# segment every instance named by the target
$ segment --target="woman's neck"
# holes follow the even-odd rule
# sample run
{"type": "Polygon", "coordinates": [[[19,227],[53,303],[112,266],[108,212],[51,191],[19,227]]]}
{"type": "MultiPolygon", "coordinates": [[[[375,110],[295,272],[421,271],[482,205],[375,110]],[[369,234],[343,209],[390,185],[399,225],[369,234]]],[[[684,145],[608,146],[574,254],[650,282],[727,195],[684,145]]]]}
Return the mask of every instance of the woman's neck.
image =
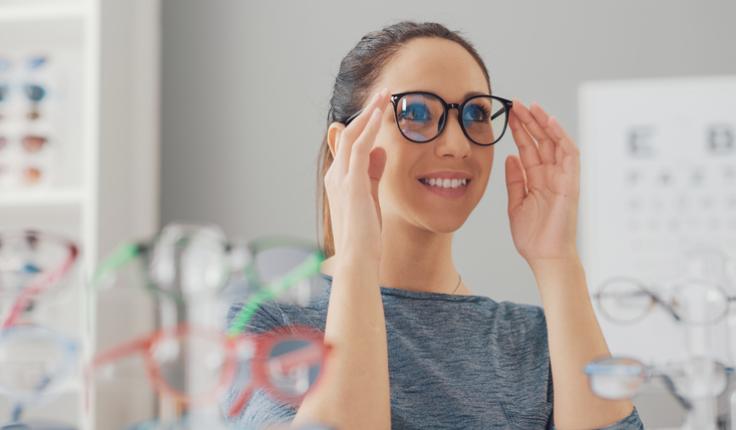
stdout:
{"type": "MultiPolygon", "coordinates": [[[[384,220],[382,227],[382,251],[379,272],[379,282],[381,286],[417,291],[443,293],[470,294],[463,284],[458,285],[459,276],[452,259],[452,233],[437,233],[418,228],[403,221],[388,222],[384,220]]],[[[334,273],[334,267],[337,262],[338,256],[333,256],[322,265],[322,272],[329,274],[334,273]]]]}

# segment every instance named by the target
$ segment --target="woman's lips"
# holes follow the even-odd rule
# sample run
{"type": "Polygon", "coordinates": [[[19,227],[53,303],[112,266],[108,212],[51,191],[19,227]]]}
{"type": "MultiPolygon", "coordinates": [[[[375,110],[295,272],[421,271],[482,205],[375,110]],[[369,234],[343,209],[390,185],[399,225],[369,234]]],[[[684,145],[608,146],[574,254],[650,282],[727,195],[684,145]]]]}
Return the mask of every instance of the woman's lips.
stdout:
{"type": "Polygon", "coordinates": [[[460,186],[456,188],[447,188],[434,186],[424,183],[420,180],[417,182],[427,191],[440,196],[447,198],[456,199],[461,197],[465,195],[472,181],[468,180],[467,184],[464,186],[460,186]]]}

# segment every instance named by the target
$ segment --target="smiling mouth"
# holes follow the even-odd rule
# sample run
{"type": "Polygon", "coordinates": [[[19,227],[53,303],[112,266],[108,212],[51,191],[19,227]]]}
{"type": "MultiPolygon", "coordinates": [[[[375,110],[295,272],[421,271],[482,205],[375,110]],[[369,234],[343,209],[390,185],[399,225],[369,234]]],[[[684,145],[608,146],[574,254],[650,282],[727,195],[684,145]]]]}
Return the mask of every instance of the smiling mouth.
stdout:
{"type": "Polygon", "coordinates": [[[459,189],[466,188],[470,183],[472,179],[464,178],[459,179],[425,178],[420,178],[418,181],[423,184],[432,187],[440,189],[459,189]]]}

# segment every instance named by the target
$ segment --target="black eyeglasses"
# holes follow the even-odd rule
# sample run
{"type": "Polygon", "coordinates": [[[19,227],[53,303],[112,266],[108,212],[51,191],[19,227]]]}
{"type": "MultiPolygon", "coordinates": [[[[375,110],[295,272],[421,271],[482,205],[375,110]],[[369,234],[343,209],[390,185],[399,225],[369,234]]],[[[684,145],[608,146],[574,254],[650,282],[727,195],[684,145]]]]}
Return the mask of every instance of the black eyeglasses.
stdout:
{"type": "MultiPolygon", "coordinates": [[[[508,123],[508,114],[513,105],[512,101],[500,97],[489,95],[473,95],[460,104],[454,103],[448,103],[439,96],[431,92],[415,91],[395,94],[390,99],[393,106],[397,125],[402,135],[407,139],[416,143],[427,143],[438,137],[444,129],[447,123],[448,111],[453,108],[459,110],[458,118],[462,131],[469,140],[478,145],[487,146],[495,144],[505,133],[508,123]]],[[[349,125],[363,110],[350,116],[343,124],[349,125]]]]}

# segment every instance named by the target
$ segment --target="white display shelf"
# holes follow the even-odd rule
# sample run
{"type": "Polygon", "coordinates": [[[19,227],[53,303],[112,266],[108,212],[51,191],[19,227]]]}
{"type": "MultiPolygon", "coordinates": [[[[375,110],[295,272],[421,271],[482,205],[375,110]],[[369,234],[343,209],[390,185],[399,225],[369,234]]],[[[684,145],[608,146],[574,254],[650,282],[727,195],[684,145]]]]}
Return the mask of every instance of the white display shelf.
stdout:
{"type": "Polygon", "coordinates": [[[4,2],[0,0],[0,23],[35,21],[48,21],[78,19],[84,19],[87,11],[83,3],[76,1],[59,1],[51,2],[27,0],[22,2],[4,2]]]}
{"type": "Polygon", "coordinates": [[[21,208],[25,207],[32,208],[40,208],[52,206],[70,206],[81,205],[84,201],[84,195],[82,191],[77,189],[55,190],[40,190],[31,189],[25,190],[0,191],[0,208],[21,208]]]}
{"type": "MultiPolygon", "coordinates": [[[[59,180],[39,188],[0,188],[0,229],[35,229],[62,235],[77,242],[81,252],[76,272],[82,278],[78,286],[84,285],[99,262],[119,244],[132,238],[151,236],[158,228],[158,204],[159,128],[158,124],[160,0],[0,0],[0,54],[15,56],[39,51],[55,60],[64,73],[65,90],[55,103],[62,104],[64,134],[60,134],[59,169],[54,171],[59,180]]],[[[95,301],[87,288],[74,288],[69,293],[67,304],[47,308],[47,318],[39,323],[65,328],[63,333],[79,343],[83,362],[88,362],[95,350],[95,301]]],[[[81,374],[63,386],[63,395],[44,404],[31,415],[71,422],[78,430],[108,429],[105,416],[95,416],[95,398],[86,406],[81,391],[81,374]]],[[[105,309],[103,313],[130,313],[131,309],[105,309]]]]}

